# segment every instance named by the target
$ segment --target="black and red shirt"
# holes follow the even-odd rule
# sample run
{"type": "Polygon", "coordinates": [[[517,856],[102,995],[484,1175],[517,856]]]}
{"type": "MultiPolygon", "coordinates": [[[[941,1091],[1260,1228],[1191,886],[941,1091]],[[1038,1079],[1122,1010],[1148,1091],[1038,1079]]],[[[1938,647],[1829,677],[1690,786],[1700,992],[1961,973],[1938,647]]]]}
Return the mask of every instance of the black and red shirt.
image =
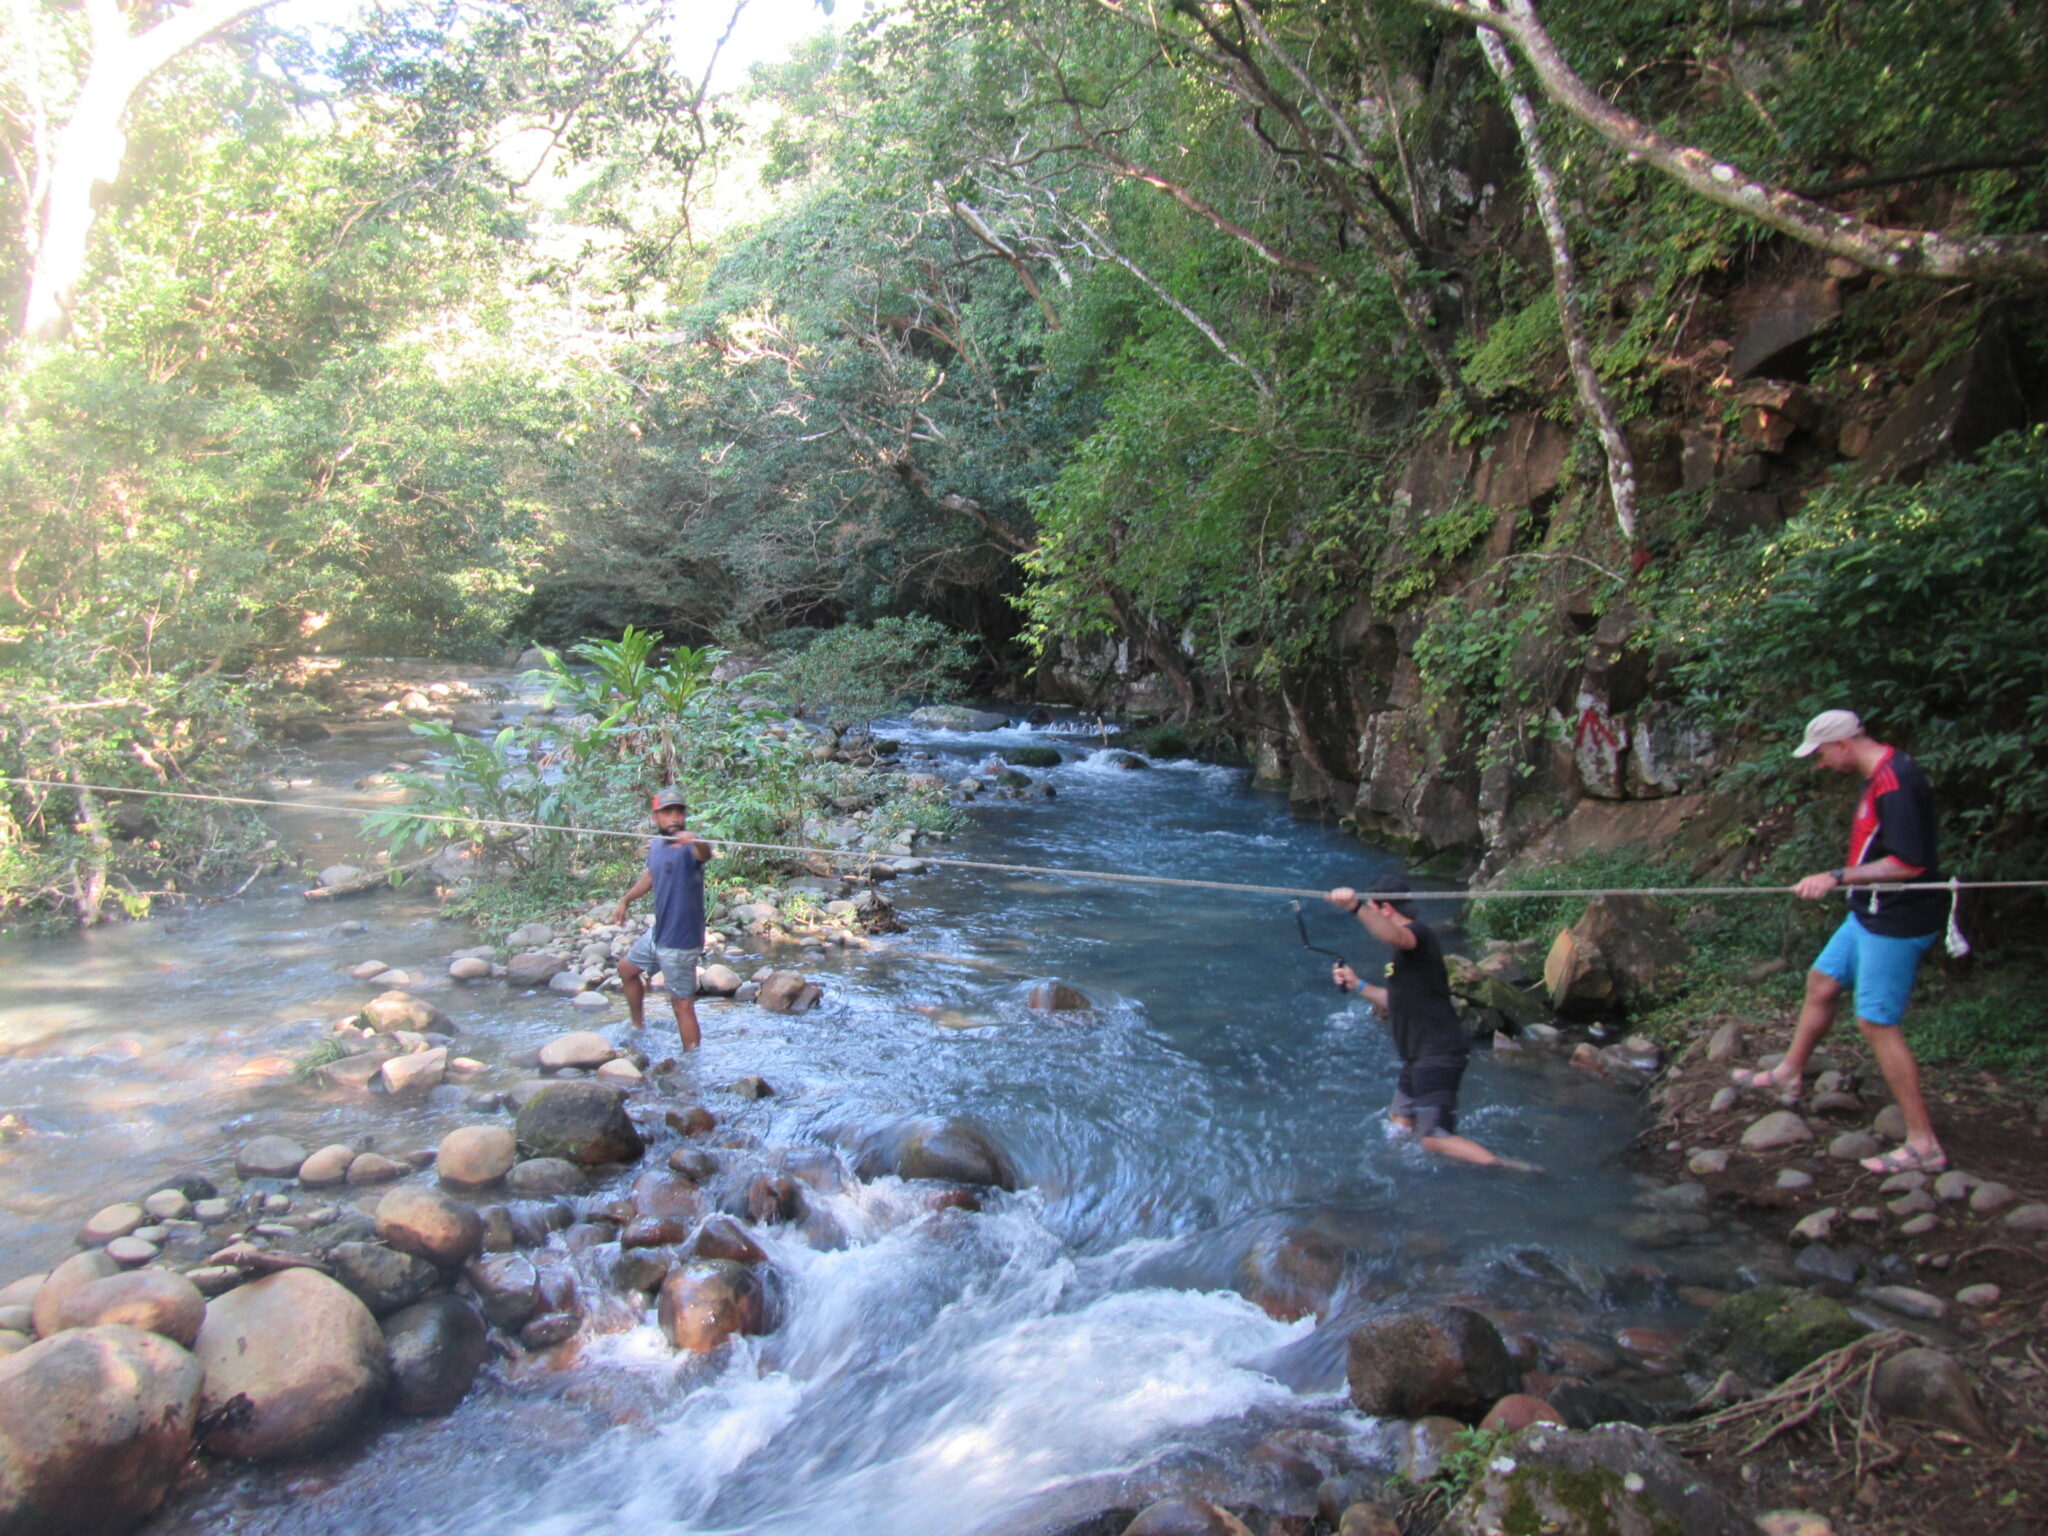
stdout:
{"type": "MultiPolygon", "coordinates": [[[[1890,748],[1874,773],[1866,780],[1853,817],[1846,862],[1850,868],[1890,856],[1909,869],[1906,879],[1932,882],[1946,878],[1940,871],[1937,850],[1937,819],[1931,787],[1923,770],[1908,754],[1890,748]]],[[[1918,937],[1939,931],[1945,923],[1949,897],[1938,891],[1890,892],[1860,886],[1851,888],[1850,906],[1869,933],[1900,938],[1918,937]]]]}

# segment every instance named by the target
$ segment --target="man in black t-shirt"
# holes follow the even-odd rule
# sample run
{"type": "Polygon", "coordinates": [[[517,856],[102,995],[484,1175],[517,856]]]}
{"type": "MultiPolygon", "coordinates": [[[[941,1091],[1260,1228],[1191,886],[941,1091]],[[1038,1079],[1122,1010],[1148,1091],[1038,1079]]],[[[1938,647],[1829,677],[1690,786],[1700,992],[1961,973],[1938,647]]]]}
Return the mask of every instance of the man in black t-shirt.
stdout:
{"type": "Polygon", "coordinates": [[[1358,917],[1365,929],[1393,951],[1384,986],[1363,983],[1351,968],[1341,963],[1333,967],[1333,978],[1341,990],[1358,992],[1385,1017],[1402,1066],[1389,1116],[1397,1127],[1416,1132],[1424,1149],[1467,1163],[1530,1170],[1530,1165],[1502,1158],[1472,1140],[1455,1134],[1458,1090],[1471,1047],[1453,1002],[1441,944],[1431,929],[1417,921],[1413,904],[1405,900],[1384,901],[1372,898],[1407,889],[1399,877],[1383,876],[1363,895],[1348,887],[1332,889],[1326,899],[1358,917]]]}
{"type": "Polygon", "coordinates": [[[1792,1042],[1782,1060],[1771,1069],[1737,1071],[1733,1079],[1742,1087],[1774,1090],[1788,1103],[1798,1101],[1808,1060],[1833,1023],[1842,992],[1853,987],[1857,1021],[1905,1118],[1905,1144],[1861,1163],[1870,1172],[1940,1171],[1947,1159],[1934,1132],[1914,1059],[1900,1026],[1920,960],[1943,930],[1948,897],[1938,891],[1884,891],[1871,888],[1888,882],[1940,882],[1935,806],[1927,776],[1908,755],[1871,737],[1850,710],[1829,710],[1812,719],[1794,756],[1815,756],[1819,767],[1860,775],[1864,783],[1852,821],[1846,863],[1831,871],[1806,876],[1792,888],[1797,895],[1814,901],[1847,886],[1851,911],[1812,965],[1792,1042]]]}

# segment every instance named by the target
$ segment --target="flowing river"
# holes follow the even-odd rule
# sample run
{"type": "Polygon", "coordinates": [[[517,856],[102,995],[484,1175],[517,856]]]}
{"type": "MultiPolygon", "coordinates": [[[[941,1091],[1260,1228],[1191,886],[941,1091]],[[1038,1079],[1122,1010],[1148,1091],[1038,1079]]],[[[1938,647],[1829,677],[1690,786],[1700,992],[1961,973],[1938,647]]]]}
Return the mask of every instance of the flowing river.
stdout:
{"type": "MultiPolygon", "coordinates": [[[[1018,1165],[1020,1189],[974,1212],[941,1209],[897,1179],[826,1181],[822,1224],[757,1229],[780,1280],[780,1327],[708,1358],[674,1355],[648,1316],[627,1316],[552,1355],[501,1357],[446,1419],[396,1422],[322,1461],[220,1473],[175,1497],[151,1531],[541,1536],[581,1533],[1048,1533],[1171,1490],[1313,1509],[1313,1462],[1391,1467],[1390,1432],[1348,1407],[1335,1318],[1454,1298],[1501,1316],[1543,1361],[1572,1345],[1654,1373],[1614,1341],[1688,1323],[1683,1281],[1740,1284],[1742,1234],[1695,1230],[1684,1247],[1638,1248],[1644,1184],[1620,1165],[1638,1123],[1632,1094],[1571,1070],[1556,1053],[1478,1053],[1465,1081],[1463,1131],[1546,1171],[1527,1176],[1444,1164],[1386,1136],[1382,1113],[1397,1065],[1380,1023],[1330,987],[1327,961],[1304,950],[1284,899],[938,869],[888,887],[908,931],[802,961],[826,1000],[803,1016],[711,1003],[680,1091],[765,1148],[845,1149],[874,1128],[917,1117],[963,1117],[985,1128],[1018,1165]],[[1091,1014],[1031,1013],[1024,995],[1048,977],[1083,988],[1099,1005],[1091,1014]],[[750,1103],[727,1091],[744,1074],[766,1077],[776,1095],[750,1103]]],[[[370,995],[347,971],[368,958],[426,971],[479,937],[440,919],[424,892],[379,893],[330,909],[275,879],[208,910],[0,950],[0,1105],[31,1130],[0,1154],[0,1280],[55,1262],[83,1216],[185,1167],[220,1173],[250,1136],[278,1130],[310,1146],[371,1134],[382,1151],[425,1147],[478,1116],[451,1090],[410,1111],[270,1075],[264,1059],[304,1052],[370,995]]],[[[1005,744],[1062,744],[1053,802],[994,802],[938,854],[1311,888],[1363,883],[1397,862],[1290,814],[1239,772],[1185,761],[1122,771],[1092,737],[1021,728],[969,737],[884,727],[957,775],[1005,744]]],[[[625,1034],[622,1008],[591,1020],[559,997],[488,986],[432,993],[462,1029],[461,1048],[492,1061],[575,1027],[625,1034]]],[[[352,787],[410,741],[394,726],[358,725],[324,744],[289,794],[368,807],[385,792],[352,787]]],[[[280,812],[280,833],[325,864],[360,848],[347,816],[280,812]]],[[[1381,959],[1352,921],[1316,903],[1311,937],[1376,970],[1381,959]]]]}

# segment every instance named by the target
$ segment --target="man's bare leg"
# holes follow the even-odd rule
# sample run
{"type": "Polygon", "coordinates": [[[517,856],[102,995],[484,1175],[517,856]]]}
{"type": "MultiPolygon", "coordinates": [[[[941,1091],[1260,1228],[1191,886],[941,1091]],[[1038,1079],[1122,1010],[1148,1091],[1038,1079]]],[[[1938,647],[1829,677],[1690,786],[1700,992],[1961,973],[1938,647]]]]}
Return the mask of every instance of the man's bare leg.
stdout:
{"type": "Polygon", "coordinates": [[[1451,1133],[1421,1137],[1420,1145],[1427,1151],[1458,1161],[1478,1166],[1497,1166],[1522,1171],[1540,1171],[1534,1165],[1501,1157],[1468,1138],[1451,1133]]]}
{"type": "Polygon", "coordinates": [[[631,961],[621,960],[618,969],[622,993],[627,1004],[631,1026],[635,1031],[644,1030],[644,1003],[647,991],[647,980],[642,970],[631,961]]]}
{"type": "Polygon", "coordinates": [[[1931,1156],[1941,1151],[1923,1094],[1917,1062],[1906,1042],[1900,1027],[1877,1025],[1859,1018],[1858,1024],[1878,1063],[1884,1078],[1903,1114],[1906,1128],[1906,1147],[1918,1153],[1931,1156]]]}
{"type": "Polygon", "coordinates": [[[1843,985],[1832,976],[1817,970],[1810,970],[1807,977],[1805,997],[1796,1022],[1792,1041],[1780,1062],[1766,1073],[1737,1074],[1737,1081],[1752,1087],[1761,1087],[1765,1078],[1782,1092],[1796,1096],[1801,1088],[1806,1067],[1814,1051],[1833,1025],[1843,985]]]}
{"type": "Polygon", "coordinates": [[[682,1048],[685,1052],[699,1048],[701,1041],[701,1033],[692,997],[671,993],[671,1001],[678,1027],[682,1048]]]}

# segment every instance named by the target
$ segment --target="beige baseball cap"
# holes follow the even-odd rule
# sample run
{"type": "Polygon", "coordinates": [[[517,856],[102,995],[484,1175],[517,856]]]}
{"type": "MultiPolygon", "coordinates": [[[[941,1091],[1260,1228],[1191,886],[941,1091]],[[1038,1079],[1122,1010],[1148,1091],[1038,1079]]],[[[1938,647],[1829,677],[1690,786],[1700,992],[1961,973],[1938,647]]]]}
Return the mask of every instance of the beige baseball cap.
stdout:
{"type": "Polygon", "coordinates": [[[1794,751],[1793,756],[1802,758],[1810,755],[1825,743],[1855,738],[1864,734],[1864,728],[1858,715],[1850,710],[1838,709],[1825,711],[1817,715],[1807,724],[1802,742],[1794,751]]]}

